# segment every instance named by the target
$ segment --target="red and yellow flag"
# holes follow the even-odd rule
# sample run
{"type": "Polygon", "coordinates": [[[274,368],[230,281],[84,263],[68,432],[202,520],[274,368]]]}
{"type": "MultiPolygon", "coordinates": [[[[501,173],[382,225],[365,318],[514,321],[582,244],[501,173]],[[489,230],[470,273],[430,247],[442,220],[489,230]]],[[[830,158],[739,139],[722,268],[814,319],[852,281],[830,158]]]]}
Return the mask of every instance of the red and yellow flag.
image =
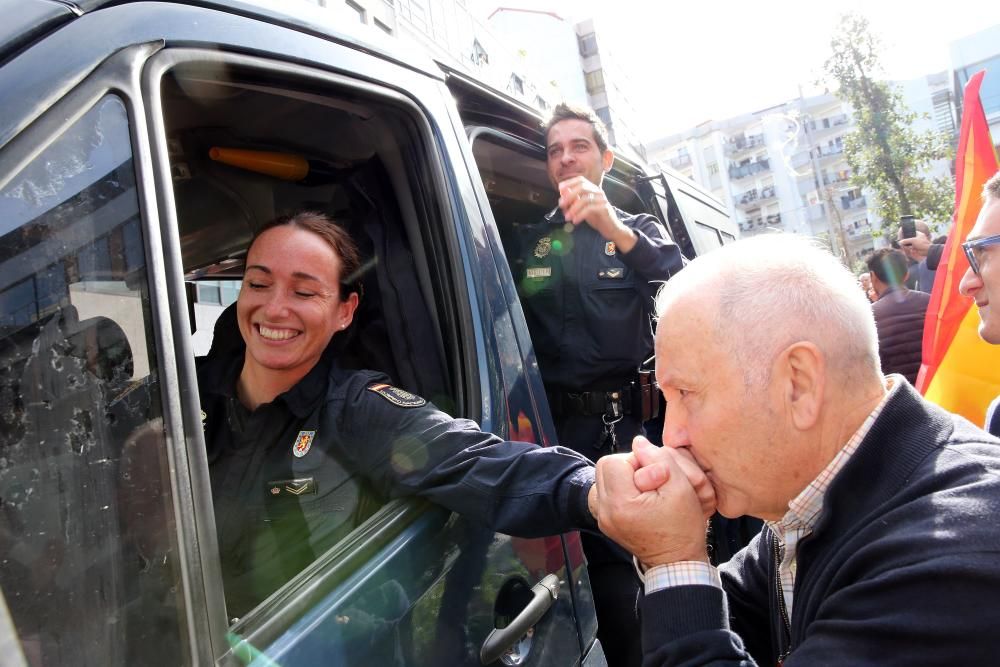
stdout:
{"type": "Polygon", "coordinates": [[[922,365],[916,385],[927,399],[981,426],[990,401],[1000,393],[1000,347],[986,344],[978,336],[979,313],[971,300],[959,295],[959,282],[969,266],[961,245],[974,225],[982,205],[981,196],[983,183],[998,170],[998,159],[989,131],[979,93],[985,70],[973,76],[965,87],[962,122],[956,161],[956,200],[954,221],[938,267],[926,317],[923,340],[922,365]]]}

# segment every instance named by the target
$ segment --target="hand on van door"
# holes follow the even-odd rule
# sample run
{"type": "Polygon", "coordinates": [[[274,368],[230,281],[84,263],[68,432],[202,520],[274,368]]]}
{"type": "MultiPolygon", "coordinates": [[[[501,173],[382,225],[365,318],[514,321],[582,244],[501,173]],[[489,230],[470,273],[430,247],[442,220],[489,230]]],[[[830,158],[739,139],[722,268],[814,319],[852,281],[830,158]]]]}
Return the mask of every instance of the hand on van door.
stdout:
{"type": "Polygon", "coordinates": [[[562,209],[564,218],[575,226],[585,222],[608,241],[613,242],[622,253],[627,253],[635,246],[637,239],[636,233],[622,223],[599,185],[596,185],[582,175],[578,175],[559,183],[559,197],[558,205],[562,209]]]}

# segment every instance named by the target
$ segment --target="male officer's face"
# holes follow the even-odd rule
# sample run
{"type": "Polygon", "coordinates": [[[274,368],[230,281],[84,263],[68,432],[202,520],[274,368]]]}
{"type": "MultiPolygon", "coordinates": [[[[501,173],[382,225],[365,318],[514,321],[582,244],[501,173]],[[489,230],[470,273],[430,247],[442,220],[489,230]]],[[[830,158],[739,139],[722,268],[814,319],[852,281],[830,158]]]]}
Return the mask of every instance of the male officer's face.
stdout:
{"type": "Polygon", "coordinates": [[[258,237],[248,253],[244,280],[237,304],[237,318],[247,349],[244,371],[279,372],[293,383],[304,376],[317,362],[334,334],[350,324],[358,300],[355,294],[345,301],[340,300],[340,259],[330,245],[314,233],[291,225],[285,225],[268,230],[258,237]]]}
{"type": "Polygon", "coordinates": [[[664,446],[687,449],[703,470],[716,491],[718,511],[724,516],[734,518],[746,514],[766,519],[782,517],[787,507],[787,491],[783,490],[780,477],[787,474],[781,443],[780,417],[775,413],[772,387],[747,393],[742,369],[725,351],[726,347],[716,339],[717,298],[693,293],[678,299],[658,321],[655,346],[657,382],[667,402],[663,433],[664,446]]]}
{"type": "Polygon", "coordinates": [[[609,150],[601,151],[596,142],[594,129],[589,122],[577,119],[567,119],[557,123],[550,128],[547,138],[547,169],[549,178],[554,188],[558,189],[559,183],[580,174],[596,185],[600,185],[605,171],[610,168],[614,154],[609,150]]]}
{"type": "MultiPolygon", "coordinates": [[[[974,299],[979,311],[980,319],[979,334],[984,341],[993,344],[1000,344],[1000,245],[985,246],[977,251],[980,270],[978,276],[969,268],[961,280],[959,288],[962,295],[974,299]]],[[[984,203],[974,227],[966,238],[970,240],[1000,234],[1000,200],[990,198],[984,203]]]]}

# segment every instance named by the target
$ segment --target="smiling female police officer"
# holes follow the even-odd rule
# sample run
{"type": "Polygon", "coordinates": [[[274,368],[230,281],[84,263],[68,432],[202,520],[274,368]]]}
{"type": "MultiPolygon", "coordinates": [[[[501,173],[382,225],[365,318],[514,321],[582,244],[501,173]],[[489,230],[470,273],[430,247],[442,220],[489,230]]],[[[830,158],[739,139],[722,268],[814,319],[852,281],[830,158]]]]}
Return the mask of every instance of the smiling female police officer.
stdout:
{"type": "Polygon", "coordinates": [[[510,442],[479,430],[472,421],[451,418],[419,397],[390,385],[380,373],[339,368],[329,342],[350,325],[359,302],[357,287],[348,283],[359,271],[359,254],[347,233],[320,214],[302,213],[274,220],[258,231],[250,246],[235,314],[242,343],[215,342],[209,355],[198,360],[199,385],[227,603],[230,615],[243,615],[359,524],[388,498],[417,494],[510,535],[533,537],[596,527],[586,499],[594,478],[591,462],[569,449],[510,442]]]}

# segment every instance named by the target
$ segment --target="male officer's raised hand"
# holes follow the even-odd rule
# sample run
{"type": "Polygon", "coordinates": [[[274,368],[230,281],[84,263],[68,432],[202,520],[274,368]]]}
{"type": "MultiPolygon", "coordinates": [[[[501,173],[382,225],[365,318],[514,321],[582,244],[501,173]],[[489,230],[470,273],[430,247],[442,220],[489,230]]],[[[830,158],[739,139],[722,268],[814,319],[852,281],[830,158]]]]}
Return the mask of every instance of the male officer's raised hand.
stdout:
{"type": "Polygon", "coordinates": [[[558,204],[566,220],[574,225],[586,222],[606,240],[614,242],[622,253],[628,253],[638,241],[635,233],[621,222],[606,197],[602,189],[582,175],[578,175],[558,183],[559,197],[558,204]]]}

